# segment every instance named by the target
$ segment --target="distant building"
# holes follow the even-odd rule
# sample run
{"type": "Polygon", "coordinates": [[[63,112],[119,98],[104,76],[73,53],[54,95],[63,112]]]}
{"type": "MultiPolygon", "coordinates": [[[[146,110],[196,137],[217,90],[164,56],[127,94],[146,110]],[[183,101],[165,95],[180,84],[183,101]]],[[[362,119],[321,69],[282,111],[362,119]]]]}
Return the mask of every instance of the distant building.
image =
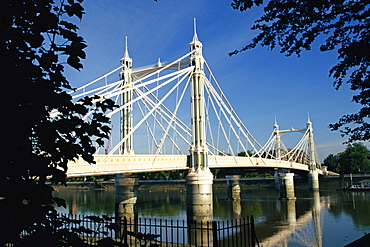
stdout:
{"type": "Polygon", "coordinates": [[[360,186],[363,187],[370,187],[370,179],[364,179],[366,180],[361,180],[360,182],[360,186]]]}

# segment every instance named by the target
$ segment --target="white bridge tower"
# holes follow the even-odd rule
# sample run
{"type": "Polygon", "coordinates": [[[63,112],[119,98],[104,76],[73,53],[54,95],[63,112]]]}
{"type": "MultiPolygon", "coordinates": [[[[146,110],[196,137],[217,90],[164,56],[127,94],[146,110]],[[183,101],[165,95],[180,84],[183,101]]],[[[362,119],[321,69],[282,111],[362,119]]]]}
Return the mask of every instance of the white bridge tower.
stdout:
{"type": "Polygon", "coordinates": [[[122,68],[120,74],[120,78],[122,81],[121,90],[127,90],[127,92],[123,93],[121,97],[121,105],[126,105],[121,111],[120,119],[121,131],[120,130],[121,135],[121,139],[127,138],[125,142],[121,145],[120,150],[120,154],[134,154],[133,145],[133,139],[131,134],[133,123],[133,109],[131,101],[133,96],[132,83],[132,60],[129,56],[128,51],[127,36],[126,39],[126,44],[124,56],[121,60],[122,68]]]}
{"type": "Polygon", "coordinates": [[[208,150],[206,142],[205,123],[205,110],[204,83],[205,79],[204,66],[204,60],[202,52],[202,44],[198,39],[196,31],[196,24],[194,18],[194,34],[192,42],[189,44],[192,54],[190,58],[190,66],[194,66],[194,72],[191,78],[190,96],[191,98],[191,112],[192,134],[192,142],[190,150],[189,172],[186,178],[187,196],[187,203],[188,221],[191,222],[195,220],[199,222],[212,221],[213,211],[213,198],[212,194],[213,176],[208,166],[208,150]]]}

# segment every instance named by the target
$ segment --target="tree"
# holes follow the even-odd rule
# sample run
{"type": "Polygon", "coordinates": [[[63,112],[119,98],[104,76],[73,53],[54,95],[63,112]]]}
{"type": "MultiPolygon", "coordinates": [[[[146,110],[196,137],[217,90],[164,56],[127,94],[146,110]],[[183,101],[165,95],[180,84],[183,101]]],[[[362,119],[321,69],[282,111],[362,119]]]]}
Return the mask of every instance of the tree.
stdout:
{"type": "Polygon", "coordinates": [[[242,151],[237,154],[237,156],[247,157],[249,157],[253,156],[253,152],[249,150],[246,151],[248,152],[242,151]]]}
{"type": "Polygon", "coordinates": [[[348,136],[348,142],[370,140],[370,124],[368,120],[370,116],[370,72],[369,68],[370,60],[370,23],[369,19],[370,7],[369,0],[268,0],[265,5],[263,0],[233,0],[232,7],[243,12],[253,7],[264,5],[264,14],[252,25],[252,30],[260,30],[259,34],[254,37],[251,42],[239,50],[233,51],[231,55],[256,47],[258,45],[267,46],[270,50],[280,46],[280,52],[288,56],[295,54],[299,56],[303,50],[311,50],[312,43],[322,36],[327,37],[320,47],[321,52],[336,51],[338,55],[338,63],[330,69],[329,74],[334,80],[333,84],[337,90],[345,82],[350,84],[350,89],[357,92],[353,97],[353,101],[361,105],[361,109],[356,113],[344,115],[335,123],[328,126],[333,130],[339,130],[343,136],[348,136]]]}
{"type": "Polygon", "coordinates": [[[349,144],[344,152],[338,155],[338,162],[340,165],[342,174],[343,173],[365,173],[370,171],[370,151],[363,144],[359,143],[352,143],[354,144],[349,144]]]}
{"type": "Polygon", "coordinates": [[[336,155],[332,154],[329,155],[329,156],[324,159],[323,164],[325,166],[327,166],[328,170],[333,171],[339,173],[340,173],[341,166],[340,165],[338,162],[338,157],[336,155]]]}
{"type": "Polygon", "coordinates": [[[348,144],[346,150],[336,155],[330,154],[323,162],[325,166],[328,166],[328,169],[334,171],[338,173],[363,173],[370,172],[370,150],[361,143],[351,143],[353,144],[348,144]]]}
{"type": "Polygon", "coordinates": [[[63,205],[64,201],[52,196],[52,188],[44,183],[49,180],[55,183],[65,183],[68,162],[80,156],[88,162],[93,163],[94,143],[103,144],[103,139],[108,137],[109,131],[108,123],[109,119],[104,116],[105,111],[114,107],[114,102],[107,100],[93,105],[95,98],[86,98],[78,102],[73,102],[71,96],[64,90],[72,88],[63,73],[66,65],[78,70],[82,68],[81,59],[86,58],[83,49],[87,46],[82,37],[77,34],[78,27],[73,23],[74,18],[81,19],[84,12],[81,4],[83,0],[61,0],[56,3],[52,0],[1,0],[0,7],[3,16],[0,25],[0,100],[1,104],[0,137],[0,244],[19,241],[19,232],[24,229],[32,230],[34,238],[40,232],[37,246],[59,246],[62,242],[47,242],[52,231],[46,227],[53,227],[50,221],[55,215],[53,204],[63,205]],[[90,110],[94,111],[87,121],[81,118],[90,110]]]}

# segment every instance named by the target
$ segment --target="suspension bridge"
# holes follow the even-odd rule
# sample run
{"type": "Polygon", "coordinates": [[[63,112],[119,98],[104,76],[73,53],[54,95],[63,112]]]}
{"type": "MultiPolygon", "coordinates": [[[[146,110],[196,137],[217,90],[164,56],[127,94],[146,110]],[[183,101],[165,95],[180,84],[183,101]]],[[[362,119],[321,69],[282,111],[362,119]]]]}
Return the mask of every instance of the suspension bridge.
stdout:
{"type": "Polygon", "coordinates": [[[203,55],[202,49],[203,45],[198,38],[195,25],[189,52],[170,62],[157,62],[149,66],[134,68],[132,59],[129,55],[127,41],[123,58],[120,66],[71,92],[72,97],[76,101],[86,96],[97,95],[95,103],[108,99],[113,99],[118,107],[105,115],[111,119],[112,127],[111,136],[103,148],[98,149],[95,155],[96,164],[89,164],[81,159],[68,163],[67,177],[71,177],[146,172],[168,170],[188,170],[192,172],[206,170],[210,168],[271,168],[301,170],[317,174],[325,174],[316,152],[311,121],[308,119],[305,128],[299,129],[280,130],[276,120],[270,137],[265,144],[261,144],[255,139],[234,110],[220,86],[203,55]],[[281,136],[292,132],[300,132],[303,136],[293,148],[286,148],[281,136]]]}

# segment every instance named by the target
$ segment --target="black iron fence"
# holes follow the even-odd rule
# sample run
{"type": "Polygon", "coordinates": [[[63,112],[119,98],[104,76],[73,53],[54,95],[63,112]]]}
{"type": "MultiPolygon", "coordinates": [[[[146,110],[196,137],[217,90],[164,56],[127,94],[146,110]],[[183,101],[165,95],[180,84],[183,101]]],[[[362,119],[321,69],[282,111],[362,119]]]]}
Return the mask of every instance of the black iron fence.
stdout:
{"type": "Polygon", "coordinates": [[[79,238],[89,245],[110,246],[125,246],[177,247],[228,247],[232,246],[243,247],[250,247],[259,246],[254,228],[254,221],[253,216],[246,218],[228,221],[198,222],[188,222],[184,220],[167,220],[147,218],[130,219],[130,218],[117,219],[113,217],[105,216],[86,216],[58,215],[59,223],[58,228],[63,230],[73,232],[78,234],[79,238]]]}

